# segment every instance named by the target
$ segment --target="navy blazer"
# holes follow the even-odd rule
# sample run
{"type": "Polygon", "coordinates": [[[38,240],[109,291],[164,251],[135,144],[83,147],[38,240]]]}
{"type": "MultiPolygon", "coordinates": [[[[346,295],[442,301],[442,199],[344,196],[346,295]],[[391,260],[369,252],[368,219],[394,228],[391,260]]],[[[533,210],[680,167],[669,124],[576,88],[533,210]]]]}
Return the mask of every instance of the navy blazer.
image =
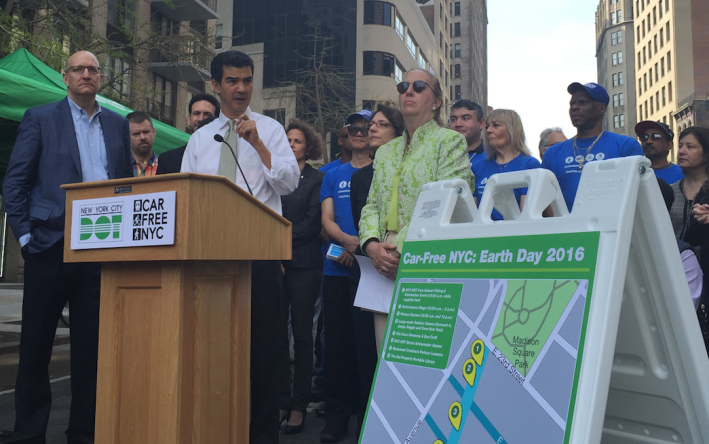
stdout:
{"type": "MultiPolygon", "coordinates": [[[[28,248],[31,253],[44,251],[64,237],[66,192],[59,187],[64,184],[83,182],[78,144],[68,98],[59,101],[27,110],[18,129],[17,139],[11,155],[3,186],[3,192],[9,223],[16,238],[31,232],[28,248]]],[[[133,177],[132,171],[128,120],[123,117],[103,107],[99,116],[104,138],[108,163],[108,179],[133,177]]]]}

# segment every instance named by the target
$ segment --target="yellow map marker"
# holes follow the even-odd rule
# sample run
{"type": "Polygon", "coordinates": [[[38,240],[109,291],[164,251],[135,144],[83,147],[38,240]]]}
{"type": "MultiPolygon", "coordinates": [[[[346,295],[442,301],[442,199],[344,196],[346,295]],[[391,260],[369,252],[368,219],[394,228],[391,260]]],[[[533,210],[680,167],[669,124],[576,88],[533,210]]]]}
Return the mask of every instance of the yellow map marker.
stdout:
{"type": "Polygon", "coordinates": [[[442,440],[437,440],[432,444],[444,444],[442,440]]]}
{"type": "Polygon", "coordinates": [[[451,406],[449,410],[449,418],[453,427],[458,431],[461,423],[461,417],[462,407],[459,402],[454,402],[451,406]]]}
{"type": "Polygon", "coordinates": [[[476,363],[481,366],[482,365],[484,350],[485,349],[483,341],[481,339],[477,339],[477,340],[473,342],[471,349],[471,354],[476,363]]]}
{"type": "Polygon", "coordinates": [[[475,380],[476,370],[476,362],[472,359],[468,359],[464,364],[463,370],[463,374],[466,380],[470,386],[473,386],[475,380]]]}

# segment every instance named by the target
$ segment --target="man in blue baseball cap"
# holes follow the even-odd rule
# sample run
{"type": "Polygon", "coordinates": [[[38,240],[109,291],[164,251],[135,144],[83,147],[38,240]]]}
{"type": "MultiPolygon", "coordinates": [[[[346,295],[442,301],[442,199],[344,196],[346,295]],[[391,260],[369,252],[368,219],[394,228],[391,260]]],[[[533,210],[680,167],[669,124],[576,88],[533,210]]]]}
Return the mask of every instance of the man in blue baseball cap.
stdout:
{"type": "Polygon", "coordinates": [[[609,96],[607,92],[602,86],[595,83],[582,84],[573,82],[567,89],[571,96],[569,112],[572,124],[577,130],[577,134],[573,138],[550,147],[543,156],[542,167],[550,170],[556,175],[569,211],[572,210],[581,175],[585,164],[589,162],[636,155],[643,156],[643,151],[637,140],[626,136],[604,131],[602,126],[603,118],[609,102],[609,96]]]}
{"type": "Polygon", "coordinates": [[[635,128],[636,134],[640,140],[645,156],[652,161],[651,168],[654,170],[656,177],[661,178],[670,185],[684,178],[684,174],[679,166],[668,161],[667,157],[672,148],[674,138],[674,134],[667,124],[659,121],[655,121],[645,120],[638,123],[635,128]]]}

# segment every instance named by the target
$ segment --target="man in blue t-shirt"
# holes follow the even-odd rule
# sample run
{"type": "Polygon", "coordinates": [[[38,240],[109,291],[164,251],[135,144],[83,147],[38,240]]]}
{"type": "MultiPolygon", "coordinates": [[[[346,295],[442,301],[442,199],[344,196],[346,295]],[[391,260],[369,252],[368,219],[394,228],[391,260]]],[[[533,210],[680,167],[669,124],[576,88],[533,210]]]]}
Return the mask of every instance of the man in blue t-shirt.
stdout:
{"type": "Polygon", "coordinates": [[[326,259],[323,274],[323,299],[325,330],[325,347],[328,356],[324,361],[325,425],[320,437],[321,442],[337,442],[347,435],[349,418],[358,399],[358,379],[352,311],[352,302],[349,279],[350,271],[359,242],[352,215],[350,196],[350,183],[352,175],[355,171],[372,163],[370,156],[368,129],[367,124],[373,114],[365,110],[348,116],[346,129],[352,153],[351,161],[331,169],[324,177],[321,188],[322,227],[332,243],[345,248],[337,260],[326,259]]]}
{"type": "Polygon", "coordinates": [[[609,102],[609,95],[603,87],[595,83],[588,83],[584,85],[577,83],[572,83],[567,89],[571,96],[569,113],[573,126],[577,128],[577,135],[570,139],[550,147],[544,154],[542,161],[542,167],[548,169],[554,173],[560,185],[567,206],[570,212],[573,206],[581,175],[584,165],[589,162],[638,155],[642,156],[643,152],[640,145],[636,140],[626,136],[604,131],[601,124],[609,102]]]}
{"type": "Polygon", "coordinates": [[[647,120],[638,123],[635,127],[635,132],[640,140],[644,154],[651,162],[651,167],[654,171],[657,178],[661,178],[668,184],[673,184],[685,177],[681,169],[678,165],[668,162],[667,157],[673,145],[674,134],[667,124],[659,121],[651,121],[647,120]]]}
{"type": "Polygon", "coordinates": [[[451,108],[451,115],[449,119],[449,128],[463,135],[466,139],[468,147],[468,154],[470,162],[472,168],[474,158],[483,154],[484,150],[484,146],[482,140],[482,132],[485,127],[486,120],[481,106],[472,100],[464,99],[460,99],[453,104],[451,108]]]}

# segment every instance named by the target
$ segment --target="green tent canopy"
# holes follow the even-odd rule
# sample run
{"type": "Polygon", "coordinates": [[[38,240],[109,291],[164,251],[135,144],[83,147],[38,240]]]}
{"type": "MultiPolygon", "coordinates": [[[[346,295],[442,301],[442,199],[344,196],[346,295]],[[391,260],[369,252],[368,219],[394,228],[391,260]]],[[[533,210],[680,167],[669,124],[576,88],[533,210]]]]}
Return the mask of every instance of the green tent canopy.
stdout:
{"type": "MultiPolygon", "coordinates": [[[[65,85],[61,74],[55,71],[43,63],[23,47],[0,60],[0,118],[19,122],[27,109],[63,99],[67,94],[65,85]]],[[[154,147],[154,151],[159,154],[163,152],[186,144],[189,138],[188,134],[161,122],[152,120],[157,131],[154,147]]],[[[125,116],[133,110],[119,103],[97,94],[97,100],[101,106],[125,116]]]]}

